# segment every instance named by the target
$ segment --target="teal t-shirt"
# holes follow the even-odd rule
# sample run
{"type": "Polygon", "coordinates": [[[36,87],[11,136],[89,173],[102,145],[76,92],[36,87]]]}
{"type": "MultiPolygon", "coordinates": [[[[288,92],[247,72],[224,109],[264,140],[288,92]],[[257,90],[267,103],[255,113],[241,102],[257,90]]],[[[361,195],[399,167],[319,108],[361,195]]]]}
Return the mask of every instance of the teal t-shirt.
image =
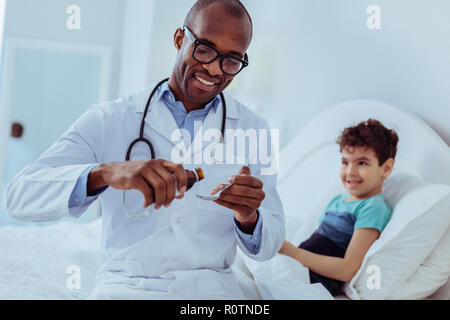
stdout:
{"type": "Polygon", "coordinates": [[[320,226],[316,231],[330,239],[342,248],[346,250],[353,234],[354,230],[360,228],[374,228],[382,232],[390,219],[391,215],[391,210],[385,201],[382,194],[379,194],[362,200],[350,201],[346,201],[351,195],[340,195],[334,198],[328,205],[325,212],[319,220],[320,226]]]}

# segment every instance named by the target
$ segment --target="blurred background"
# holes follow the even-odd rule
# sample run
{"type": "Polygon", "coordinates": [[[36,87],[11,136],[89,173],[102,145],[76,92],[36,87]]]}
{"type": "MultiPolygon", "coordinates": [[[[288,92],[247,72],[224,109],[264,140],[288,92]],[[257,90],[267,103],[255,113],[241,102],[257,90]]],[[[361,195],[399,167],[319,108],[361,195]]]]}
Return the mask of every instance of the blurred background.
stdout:
{"type": "MultiPolygon", "coordinates": [[[[415,114],[431,126],[449,146],[450,142],[450,18],[450,1],[443,0],[243,0],[254,21],[254,38],[249,50],[250,66],[238,76],[227,90],[253,110],[268,120],[271,128],[280,130],[280,147],[285,146],[294,135],[319,112],[331,105],[349,99],[377,99],[397,106],[415,114]],[[373,4],[380,9],[380,29],[370,29],[367,23],[373,15],[366,10],[373,4]]],[[[5,197],[6,185],[21,168],[48,148],[92,104],[115,99],[142,89],[170,75],[176,52],[173,43],[173,33],[182,25],[186,14],[195,0],[0,0],[0,178],[0,223],[13,223],[6,218],[5,197]],[[20,124],[22,135],[10,137],[12,123],[20,124]]],[[[94,209],[79,221],[88,221],[97,213],[94,209]]]]}

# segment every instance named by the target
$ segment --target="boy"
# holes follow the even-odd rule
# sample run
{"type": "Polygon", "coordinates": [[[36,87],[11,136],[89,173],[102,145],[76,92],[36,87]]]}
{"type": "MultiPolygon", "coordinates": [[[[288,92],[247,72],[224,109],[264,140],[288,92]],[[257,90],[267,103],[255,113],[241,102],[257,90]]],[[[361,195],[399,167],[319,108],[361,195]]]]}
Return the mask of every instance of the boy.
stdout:
{"type": "Polygon", "coordinates": [[[337,141],[342,155],[342,164],[340,172],[341,180],[349,194],[336,196],[328,205],[324,214],[319,221],[320,225],[311,237],[296,247],[288,241],[284,242],[279,252],[295,259],[309,269],[311,283],[321,282],[334,296],[341,293],[344,282],[349,282],[354,276],[360,267],[366,253],[370,247],[379,237],[391,217],[391,210],[385,202],[381,193],[384,180],[389,176],[392,171],[397,148],[398,137],[395,131],[386,129],[378,120],[370,120],[345,129],[337,141]]]}

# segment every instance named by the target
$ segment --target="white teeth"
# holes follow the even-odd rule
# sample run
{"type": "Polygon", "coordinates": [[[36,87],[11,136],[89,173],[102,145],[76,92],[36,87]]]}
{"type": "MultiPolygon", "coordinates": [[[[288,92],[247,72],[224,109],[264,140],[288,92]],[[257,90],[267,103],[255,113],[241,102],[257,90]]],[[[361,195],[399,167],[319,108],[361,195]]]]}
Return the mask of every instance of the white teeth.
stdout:
{"type": "Polygon", "coordinates": [[[208,81],[203,79],[196,75],[195,74],[196,79],[202,83],[209,86],[215,85],[215,83],[211,82],[208,81]]]}

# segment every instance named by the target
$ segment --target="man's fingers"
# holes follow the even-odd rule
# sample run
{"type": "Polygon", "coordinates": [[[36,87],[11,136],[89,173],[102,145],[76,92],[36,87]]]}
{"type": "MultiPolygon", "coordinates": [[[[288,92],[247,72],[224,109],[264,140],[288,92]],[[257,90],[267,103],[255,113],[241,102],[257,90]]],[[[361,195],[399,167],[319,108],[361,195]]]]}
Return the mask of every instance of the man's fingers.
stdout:
{"type": "Polygon", "coordinates": [[[212,195],[216,194],[220,190],[226,186],[228,185],[226,184],[221,184],[217,185],[211,192],[211,196],[212,195]]]}
{"type": "Polygon", "coordinates": [[[242,196],[255,199],[262,201],[265,197],[265,192],[261,189],[249,187],[245,185],[233,185],[230,187],[221,194],[224,195],[231,195],[242,196]]]}
{"type": "Polygon", "coordinates": [[[183,195],[185,194],[187,183],[187,174],[183,166],[180,164],[164,160],[161,164],[167,170],[175,175],[177,183],[177,188],[179,192],[183,195]]]}
{"type": "Polygon", "coordinates": [[[156,166],[154,169],[155,171],[161,178],[164,181],[165,185],[166,196],[163,205],[167,207],[168,207],[175,197],[176,191],[176,179],[165,167],[161,166],[156,166]]]}
{"type": "Polygon", "coordinates": [[[147,182],[147,183],[153,187],[154,191],[154,205],[155,209],[159,209],[166,201],[166,184],[162,178],[151,169],[147,168],[148,169],[143,171],[143,177],[147,182]]]}
{"type": "Polygon", "coordinates": [[[250,210],[247,206],[245,206],[233,203],[220,199],[216,200],[214,202],[222,206],[237,212],[251,212],[251,208],[250,210]]]}
{"type": "Polygon", "coordinates": [[[135,188],[140,191],[143,195],[145,199],[145,203],[144,203],[143,207],[146,208],[151,205],[154,201],[154,194],[152,189],[147,183],[144,179],[138,179],[134,182],[136,183],[135,188]]]}
{"type": "Polygon", "coordinates": [[[255,188],[260,189],[263,187],[263,182],[260,180],[252,176],[248,175],[238,175],[236,176],[231,176],[228,181],[232,184],[241,185],[247,186],[255,188]]]}
{"type": "Polygon", "coordinates": [[[259,208],[260,204],[261,204],[261,200],[245,197],[239,195],[235,195],[222,193],[219,199],[233,204],[247,207],[252,209],[259,208]]]}
{"type": "Polygon", "coordinates": [[[240,169],[239,174],[240,175],[251,175],[251,172],[249,167],[248,166],[244,166],[240,169]]]}
{"type": "Polygon", "coordinates": [[[175,197],[175,199],[180,200],[184,198],[184,194],[179,194],[179,195],[175,197]]]}

